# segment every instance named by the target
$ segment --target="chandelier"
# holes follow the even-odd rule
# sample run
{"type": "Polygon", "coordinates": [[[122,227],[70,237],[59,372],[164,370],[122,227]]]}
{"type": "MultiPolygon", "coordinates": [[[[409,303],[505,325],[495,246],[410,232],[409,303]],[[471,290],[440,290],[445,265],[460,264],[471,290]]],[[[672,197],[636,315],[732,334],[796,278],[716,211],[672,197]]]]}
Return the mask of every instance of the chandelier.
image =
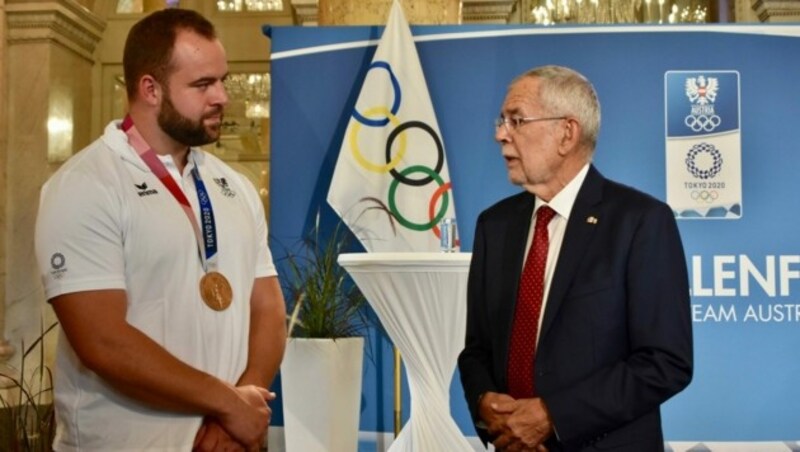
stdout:
{"type": "Polygon", "coordinates": [[[530,13],[530,22],[541,25],[552,25],[562,23],[604,24],[623,23],[639,23],[656,24],[679,23],[705,23],[708,19],[709,0],[690,1],[682,0],[531,0],[527,9],[530,13]]]}
{"type": "Polygon", "coordinates": [[[245,117],[250,118],[270,118],[271,79],[269,73],[230,73],[225,81],[225,88],[230,97],[234,101],[243,101],[245,117]]]}

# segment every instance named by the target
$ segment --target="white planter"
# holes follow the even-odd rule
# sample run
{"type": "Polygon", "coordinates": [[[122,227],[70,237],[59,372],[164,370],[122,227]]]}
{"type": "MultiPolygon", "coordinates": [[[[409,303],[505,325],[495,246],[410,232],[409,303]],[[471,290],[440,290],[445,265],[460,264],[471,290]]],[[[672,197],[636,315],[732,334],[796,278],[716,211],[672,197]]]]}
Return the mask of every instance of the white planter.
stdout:
{"type": "Polygon", "coordinates": [[[359,426],[363,354],[363,338],[317,339],[289,338],[281,367],[281,378],[284,416],[284,429],[287,452],[351,452],[357,450],[359,426]]]}

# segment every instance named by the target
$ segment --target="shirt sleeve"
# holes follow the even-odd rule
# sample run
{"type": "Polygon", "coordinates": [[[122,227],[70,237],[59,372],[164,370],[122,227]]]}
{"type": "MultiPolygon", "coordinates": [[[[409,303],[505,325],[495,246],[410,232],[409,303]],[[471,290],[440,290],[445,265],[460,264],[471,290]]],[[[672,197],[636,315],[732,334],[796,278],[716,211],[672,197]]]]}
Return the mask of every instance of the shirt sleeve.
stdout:
{"type": "Polygon", "coordinates": [[[123,249],[123,229],[121,225],[121,201],[110,185],[97,179],[96,175],[73,171],[65,171],[59,173],[44,186],[41,193],[39,211],[36,222],[35,239],[36,256],[48,300],[63,294],[90,290],[125,289],[123,249]]]}
{"type": "Polygon", "coordinates": [[[268,244],[268,228],[263,204],[259,195],[253,183],[245,176],[240,173],[238,173],[243,192],[252,213],[255,226],[258,251],[257,254],[257,262],[255,274],[256,277],[263,277],[276,276],[277,272],[268,244]]]}

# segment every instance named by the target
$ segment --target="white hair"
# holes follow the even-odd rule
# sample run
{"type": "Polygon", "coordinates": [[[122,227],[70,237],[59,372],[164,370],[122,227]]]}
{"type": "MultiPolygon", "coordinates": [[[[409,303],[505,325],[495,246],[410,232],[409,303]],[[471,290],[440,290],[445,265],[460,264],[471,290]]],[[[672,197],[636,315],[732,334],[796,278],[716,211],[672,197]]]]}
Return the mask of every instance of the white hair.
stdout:
{"type": "Polygon", "coordinates": [[[512,85],[524,78],[536,78],[540,80],[538,96],[541,107],[546,110],[546,114],[554,116],[568,116],[573,117],[579,122],[582,131],[581,142],[593,151],[596,144],[600,126],[600,107],[596,91],[588,79],[578,72],[566,67],[551,65],[534,68],[513,79],[512,85]]]}

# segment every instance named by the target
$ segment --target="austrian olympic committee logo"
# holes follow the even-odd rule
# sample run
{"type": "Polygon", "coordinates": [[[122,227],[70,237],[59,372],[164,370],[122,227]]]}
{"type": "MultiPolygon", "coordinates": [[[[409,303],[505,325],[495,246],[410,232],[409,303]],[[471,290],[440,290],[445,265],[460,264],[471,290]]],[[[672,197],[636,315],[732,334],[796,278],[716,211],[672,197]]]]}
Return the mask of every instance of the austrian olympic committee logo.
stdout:
{"type": "Polygon", "coordinates": [[[667,71],[664,78],[666,115],[665,119],[667,202],[673,209],[676,218],[689,219],[738,219],[742,217],[742,164],[739,73],[731,70],[696,70],[692,71],[667,71]]]}
{"type": "Polygon", "coordinates": [[[715,77],[706,77],[700,74],[700,76],[687,78],[685,84],[685,93],[691,103],[691,109],[690,114],[685,117],[684,124],[694,132],[711,132],[721,124],[721,118],[715,113],[714,103],[718,93],[719,87],[719,80],[715,77]]]}
{"type": "MultiPolygon", "coordinates": [[[[392,178],[387,195],[387,207],[392,216],[405,228],[415,231],[432,231],[438,239],[440,235],[438,225],[448,211],[450,200],[451,182],[443,178],[441,174],[446,162],[442,140],[437,130],[428,123],[418,120],[402,120],[397,116],[402,100],[402,87],[390,64],[385,61],[374,61],[367,71],[379,70],[387,71],[394,97],[390,106],[376,106],[359,111],[356,107],[353,111],[351,126],[347,137],[353,157],[359,166],[371,172],[389,174],[392,178]],[[435,183],[435,188],[430,196],[426,217],[428,221],[412,221],[408,212],[401,212],[398,206],[398,190],[401,185],[420,188],[428,186],[435,183]],[[416,130],[428,135],[433,145],[424,147],[426,151],[430,149],[436,153],[436,161],[433,167],[413,163],[402,169],[398,169],[398,165],[405,159],[409,145],[407,131],[416,130]],[[391,127],[384,145],[385,161],[376,162],[365,157],[358,140],[362,126],[373,127],[391,127]]],[[[371,198],[366,198],[361,201],[377,201],[371,198]]]]}

